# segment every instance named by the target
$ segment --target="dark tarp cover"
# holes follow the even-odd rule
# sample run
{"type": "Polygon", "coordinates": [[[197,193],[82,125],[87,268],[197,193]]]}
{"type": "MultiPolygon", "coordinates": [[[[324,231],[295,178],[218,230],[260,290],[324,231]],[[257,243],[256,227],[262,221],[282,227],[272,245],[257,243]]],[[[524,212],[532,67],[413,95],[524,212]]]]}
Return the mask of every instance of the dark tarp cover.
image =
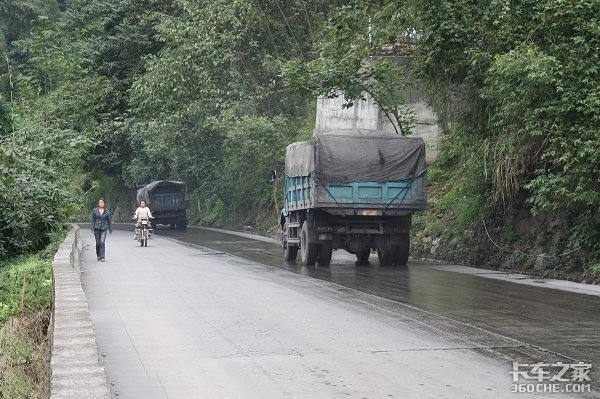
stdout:
{"type": "Polygon", "coordinates": [[[152,194],[157,188],[164,187],[173,187],[184,195],[184,200],[188,200],[188,197],[185,182],[175,181],[161,180],[159,181],[155,181],[151,183],[144,186],[137,191],[137,201],[139,202],[143,200],[149,202],[150,198],[152,194]]]}
{"type": "Polygon", "coordinates": [[[335,183],[346,183],[356,181],[372,181],[409,180],[419,176],[426,171],[425,146],[422,138],[400,136],[394,133],[372,130],[348,129],[321,133],[314,136],[308,141],[292,143],[286,149],[286,175],[291,176],[305,176],[315,171],[322,184],[335,183]]]}

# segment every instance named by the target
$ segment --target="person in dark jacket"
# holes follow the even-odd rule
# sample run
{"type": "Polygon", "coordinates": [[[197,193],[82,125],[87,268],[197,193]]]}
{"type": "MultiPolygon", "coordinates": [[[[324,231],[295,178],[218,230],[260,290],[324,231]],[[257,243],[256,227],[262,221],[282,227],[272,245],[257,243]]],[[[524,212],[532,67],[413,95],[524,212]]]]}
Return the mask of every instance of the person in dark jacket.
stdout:
{"type": "Polygon", "coordinates": [[[104,262],[105,260],[105,242],[108,230],[112,235],[112,228],[110,211],[105,206],[105,201],[103,197],[98,200],[98,206],[93,209],[91,219],[92,230],[94,234],[96,242],[96,248],[97,260],[104,262]]]}

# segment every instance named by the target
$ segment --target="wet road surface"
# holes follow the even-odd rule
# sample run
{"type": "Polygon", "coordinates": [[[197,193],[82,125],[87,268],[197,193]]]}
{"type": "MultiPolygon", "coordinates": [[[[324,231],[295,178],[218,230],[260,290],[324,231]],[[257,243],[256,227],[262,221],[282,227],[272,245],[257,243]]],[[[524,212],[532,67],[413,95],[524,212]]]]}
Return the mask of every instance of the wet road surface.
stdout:
{"type": "MultiPolygon", "coordinates": [[[[145,248],[138,247],[128,233],[116,231],[108,240],[107,263],[95,262],[91,237],[83,237],[87,246],[83,256],[84,284],[103,362],[113,386],[113,394],[123,398],[289,397],[424,398],[525,398],[527,394],[510,394],[510,368],[513,361],[532,363],[590,361],[598,360],[598,298],[486,279],[476,276],[448,272],[412,262],[407,268],[380,268],[375,259],[370,266],[356,266],[350,255],[335,254],[332,267],[304,267],[297,263],[283,263],[279,248],[272,243],[191,228],[187,232],[163,231],[145,248]]],[[[551,397],[597,397],[593,394],[555,395],[551,397]]]]}
{"type": "Polygon", "coordinates": [[[552,351],[573,359],[592,362],[600,366],[600,296],[583,295],[542,287],[534,287],[490,279],[475,275],[463,274],[442,270],[445,265],[410,260],[408,267],[379,267],[376,254],[372,254],[368,266],[355,264],[356,257],[344,251],[335,251],[331,267],[302,266],[300,262],[283,262],[281,249],[276,244],[205,229],[191,228],[186,232],[166,230],[159,233],[165,236],[229,253],[251,260],[338,284],[380,297],[407,304],[466,323],[552,351]]]}

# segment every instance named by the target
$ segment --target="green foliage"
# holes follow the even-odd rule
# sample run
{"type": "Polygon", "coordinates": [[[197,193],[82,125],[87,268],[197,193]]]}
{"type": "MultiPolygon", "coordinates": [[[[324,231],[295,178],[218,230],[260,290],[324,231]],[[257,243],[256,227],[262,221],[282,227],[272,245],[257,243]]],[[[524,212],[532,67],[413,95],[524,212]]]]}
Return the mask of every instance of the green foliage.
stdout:
{"type": "Polygon", "coordinates": [[[0,137],[0,260],[22,253],[39,250],[47,245],[52,232],[61,228],[62,224],[76,207],[76,191],[72,185],[73,179],[80,171],[83,164],[82,157],[91,145],[91,138],[86,135],[94,124],[95,99],[106,94],[102,81],[89,76],[78,78],[87,73],[72,55],[66,54],[62,45],[64,38],[56,25],[47,18],[41,16],[34,25],[30,37],[13,43],[14,51],[23,61],[16,75],[11,73],[3,76],[3,81],[13,81],[14,85],[8,98],[13,100],[4,107],[4,116],[10,108],[10,126],[3,128],[0,137]]]}
{"type": "Polygon", "coordinates": [[[92,2],[85,0],[74,0],[67,11],[64,23],[68,32],[82,40],[76,44],[75,50],[86,55],[87,66],[94,69],[99,75],[109,78],[118,97],[116,103],[112,105],[123,112],[127,111],[127,95],[126,91],[130,88],[134,78],[144,71],[143,57],[149,54],[155,54],[161,49],[162,45],[156,38],[158,25],[164,16],[175,13],[174,1],[136,0],[112,0],[100,2],[92,2]]]}
{"type": "Polygon", "coordinates": [[[589,271],[593,273],[593,275],[598,276],[596,277],[600,276],[600,263],[596,263],[591,265],[590,264],[589,271]]]}
{"type": "Polygon", "coordinates": [[[291,59],[282,65],[283,76],[290,91],[300,93],[306,96],[338,96],[338,90],[344,90],[345,106],[351,107],[355,102],[364,98],[366,94],[370,95],[388,116],[399,133],[405,135],[409,133],[415,120],[411,110],[405,106],[405,94],[409,88],[409,70],[395,60],[379,56],[381,46],[396,42],[397,35],[404,34],[407,38],[413,27],[410,16],[410,8],[403,2],[393,1],[383,4],[376,2],[351,1],[347,6],[336,8],[332,11],[324,27],[317,32],[317,41],[314,51],[314,57],[308,62],[301,58],[291,59]]]}
{"type": "Polygon", "coordinates": [[[31,255],[17,258],[7,263],[0,264],[0,327],[11,316],[15,315],[20,312],[35,310],[41,310],[49,306],[51,298],[52,276],[51,261],[41,259],[37,256],[31,255]]]}
{"type": "Polygon", "coordinates": [[[583,248],[589,251],[592,258],[599,259],[600,257],[600,218],[597,213],[592,210],[585,210],[574,215],[573,226],[568,242],[570,248],[583,248]]]}
{"type": "Polygon", "coordinates": [[[23,317],[12,317],[0,330],[0,376],[0,398],[21,399],[40,399],[49,397],[48,368],[48,344],[45,331],[48,315],[40,311],[23,317]]]}
{"type": "Polygon", "coordinates": [[[66,228],[52,233],[51,242],[39,255],[30,255],[20,256],[6,262],[0,262],[0,377],[0,398],[48,398],[48,350],[47,333],[52,297],[52,272],[51,261],[66,234],[66,228]]]}
{"type": "Polygon", "coordinates": [[[454,129],[447,132],[440,146],[440,155],[436,161],[428,170],[427,180],[429,185],[428,200],[428,213],[415,215],[415,228],[419,235],[429,235],[450,240],[456,237],[462,237],[466,231],[479,224],[481,220],[493,214],[493,209],[490,190],[491,183],[481,171],[485,169],[487,146],[483,143],[473,143],[468,133],[460,129],[454,129]]]}
{"type": "MultiPolygon", "coordinates": [[[[28,35],[34,21],[40,16],[56,17],[59,12],[58,3],[44,0],[3,0],[0,4],[0,54],[5,53],[12,42],[28,35]]],[[[0,73],[4,72],[5,65],[0,68],[0,73]]],[[[2,61],[4,64],[4,56],[2,61]]]]}
{"type": "Polygon", "coordinates": [[[175,11],[165,16],[156,28],[163,47],[159,53],[146,57],[146,72],[134,82],[130,95],[134,116],[125,123],[129,145],[133,150],[131,161],[123,168],[123,177],[130,186],[158,179],[176,179],[186,181],[194,194],[192,204],[198,207],[190,212],[201,219],[226,221],[238,225],[244,223],[236,216],[259,212],[263,208],[273,208],[272,187],[267,184],[267,171],[282,166],[285,146],[298,135],[298,123],[307,113],[307,98],[289,93],[281,83],[278,68],[281,59],[304,56],[311,42],[312,28],[321,17],[309,12],[312,1],[292,1],[284,5],[265,2],[222,1],[199,3],[180,0],[174,3],[175,11]]]}
{"type": "Polygon", "coordinates": [[[471,114],[462,123],[465,130],[470,132],[474,153],[483,145],[485,166],[481,173],[492,183],[489,188],[496,210],[507,215],[513,206],[529,205],[534,213],[557,212],[570,222],[570,249],[583,248],[592,258],[600,256],[596,242],[600,204],[600,83],[599,54],[600,32],[597,16],[600,12],[600,3],[594,0],[581,2],[520,0],[516,2],[500,0],[471,2],[470,1],[422,1],[414,4],[419,23],[419,75],[441,88],[450,84],[462,84],[472,92],[471,114]]]}
{"type": "Polygon", "coordinates": [[[273,116],[283,113],[294,115],[298,112],[297,102],[298,98],[285,93],[277,75],[276,62],[279,58],[294,55],[302,57],[310,42],[306,28],[318,21],[311,21],[319,15],[304,13],[304,7],[310,7],[311,1],[294,1],[284,5],[258,2],[228,1],[223,0],[201,3],[180,0],[174,3],[179,12],[172,16],[165,16],[157,27],[158,37],[165,45],[161,53],[147,57],[147,73],[134,84],[133,103],[139,115],[157,117],[165,114],[194,112],[195,116],[217,115],[224,110],[232,110],[239,114],[261,114],[273,116]]]}
{"type": "MultiPolygon", "coordinates": [[[[237,216],[249,217],[248,210],[257,210],[265,207],[272,208],[274,203],[273,194],[276,188],[268,182],[268,175],[270,170],[284,171],[284,153],[286,145],[295,139],[297,133],[289,129],[290,121],[283,118],[277,118],[270,120],[264,117],[245,117],[239,120],[234,117],[224,121],[222,128],[226,133],[224,145],[225,162],[219,170],[215,183],[219,190],[217,194],[230,214],[222,215],[222,219],[235,221],[237,216]]],[[[277,208],[273,212],[273,220],[276,220],[277,208]]],[[[275,204],[279,205],[280,197],[275,204]]]]}
{"type": "Polygon", "coordinates": [[[0,380],[0,398],[21,399],[43,399],[49,396],[48,344],[46,331],[49,317],[49,309],[44,311],[30,312],[26,315],[11,317],[0,329],[0,380]]]}
{"type": "Polygon", "coordinates": [[[51,131],[37,130],[16,132],[16,139],[8,138],[0,139],[0,260],[16,254],[43,248],[49,241],[49,233],[61,226],[73,204],[73,200],[67,188],[68,182],[60,178],[62,172],[60,168],[70,168],[68,154],[64,149],[77,145],[78,138],[63,136],[61,131],[55,135],[51,131]],[[45,133],[44,140],[29,142],[26,136],[28,133],[32,134],[45,133]]]}
{"type": "Polygon", "coordinates": [[[11,108],[9,104],[2,98],[0,96],[0,137],[7,135],[11,131],[12,127],[12,123],[11,108]]]}
{"type": "Polygon", "coordinates": [[[94,121],[90,132],[95,144],[86,158],[84,168],[94,176],[99,171],[109,176],[119,177],[134,155],[129,143],[128,123],[130,107],[128,94],[135,77],[144,73],[144,57],[159,51],[163,44],[156,39],[157,33],[156,27],[165,13],[175,12],[171,1],[137,0],[114,0],[98,2],[84,0],[69,1],[69,6],[60,21],[61,30],[70,40],[62,44],[62,49],[76,58],[76,62],[82,69],[72,87],[81,88],[93,85],[86,90],[96,95],[88,97],[93,102],[92,114],[94,121]]]}

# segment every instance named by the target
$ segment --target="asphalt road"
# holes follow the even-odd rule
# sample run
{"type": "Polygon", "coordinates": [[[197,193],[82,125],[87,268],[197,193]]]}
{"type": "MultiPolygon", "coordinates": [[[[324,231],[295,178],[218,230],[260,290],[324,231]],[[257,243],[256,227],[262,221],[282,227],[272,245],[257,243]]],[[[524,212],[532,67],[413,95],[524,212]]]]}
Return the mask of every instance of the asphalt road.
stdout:
{"type": "MultiPolygon", "coordinates": [[[[331,268],[307,268],[275,260],[281,255],[274,244],[189,228],[187,232],[165,232],[169,237],[156,235],[147,248],[139,247],[128,232],[117,231],[107,239],[107,262],[96,262],[92,236],[81,232],[86,245],[83,256],[84,284],[99,347],[115,398],[529,398],[527,393],[511,394],[511,368],[514,361],[522,363],[595,362],[598,351],[598,297],[533,287],[461,273],[454,273],[415,263],[406,268],[380,268],[376,265],[356,267],[347,255],[336,254],[331,268]]],[[[582,398],[597,397],[593,394],[551,394],[552,398],[567,397],[582,398]]],[[[533,397],[550,397],[543,393],[533,397]]]]}

